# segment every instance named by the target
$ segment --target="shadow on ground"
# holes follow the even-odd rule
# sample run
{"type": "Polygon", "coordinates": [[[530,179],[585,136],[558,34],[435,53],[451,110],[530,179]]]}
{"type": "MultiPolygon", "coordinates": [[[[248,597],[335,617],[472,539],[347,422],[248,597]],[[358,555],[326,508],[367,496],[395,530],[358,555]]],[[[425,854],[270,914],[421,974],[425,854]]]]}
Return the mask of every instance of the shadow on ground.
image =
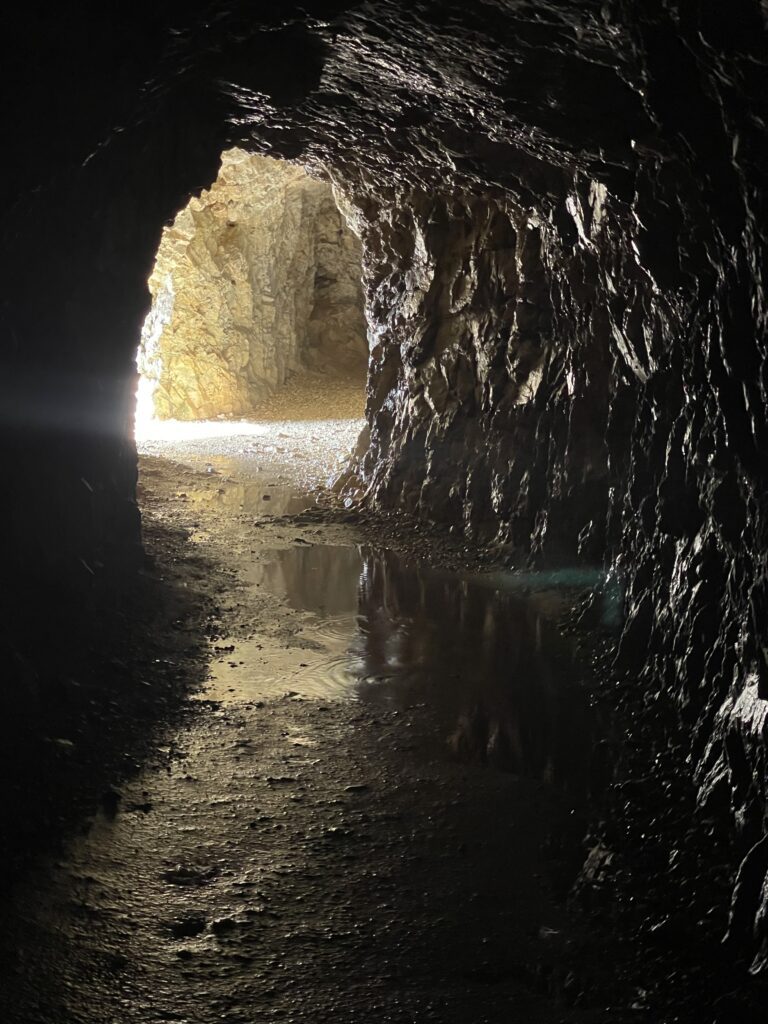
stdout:
{"type": "Polygon", "coordinates": [[[114,813],[120,800],[116,786],[136,773],[184,712],[186,694],[204,680],[208,658],[205,624],[215,608],[216,575],[213,566],[197,551],[190,551],[185,530],[151,521],[145,524],[146,567],[137,574],[127,573],[90,601],[84,612],[74,599],[62,602],[61,595],[40,595],[34,620],[9,613],[4,620],[5,634],[0,641],[6,670],[0,733],[0,802],[4,819],[0,833],[0,886],[7,890],[34,857],[54,852],[67,836],[88,830],[94,812],[114,813]]]}

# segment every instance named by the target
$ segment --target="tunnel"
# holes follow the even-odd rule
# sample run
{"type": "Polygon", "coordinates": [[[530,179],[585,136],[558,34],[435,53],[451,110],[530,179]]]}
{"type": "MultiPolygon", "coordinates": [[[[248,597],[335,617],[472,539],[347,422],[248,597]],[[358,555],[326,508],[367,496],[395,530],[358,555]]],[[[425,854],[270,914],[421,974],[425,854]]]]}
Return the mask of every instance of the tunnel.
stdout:
{"type": "Polygon", "coordinates": [[[210,1],[48,9],[34,1],[15,11],[2,41],[7,81],[0,424],[6,486],[0,516],[4,677],[2,726],[4,935],[0,938],[0,1008],[8,1022],[300,1021],[762,1021],[768,973],[767,717],[768,713],[767,353],[765,168],[768,10],[763,1],[619,0],[310,0],[272,5],[210,1]]]}

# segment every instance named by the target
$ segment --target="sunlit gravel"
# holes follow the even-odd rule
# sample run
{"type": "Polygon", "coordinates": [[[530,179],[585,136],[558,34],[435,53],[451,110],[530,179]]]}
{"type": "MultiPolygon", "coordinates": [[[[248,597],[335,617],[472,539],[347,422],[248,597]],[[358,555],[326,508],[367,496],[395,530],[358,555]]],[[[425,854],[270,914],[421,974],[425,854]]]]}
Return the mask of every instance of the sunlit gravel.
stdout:
{"type": "Polygon", "coordinates": [[[136,441],[139,454],[165,458],[201,469],[234,470],[248,476],[278,472],[280,477],[305,490],[312,490],[324,485],[338,473],[355,447],[363,425],[364,380],[359,375],[339,379],[317,374],[307,374],[295,380],[264,404],[261,419],[250,421],[164,421],[145,419],[136,423],[136,441]]]}
{"type": "Polygon", "coordinates": [[[160,424],[161,436],[137,441],[138,453],[166,458],[200,468],[210,464],[216,469],[223,458],[228,464],[237,463],[240,471],[250,475],[279,469],[281,477],[287,475],[298,485],[309,490],[325,484],[341,469],[355,445],[364,424],[364,420],[319,420],[315,421],[280,421],[264,423],[236,422],[203,422],[175,424],[170,421],[160,424]],[[173,434],[173,426],[184,428],[177,435],[173,434]]]}

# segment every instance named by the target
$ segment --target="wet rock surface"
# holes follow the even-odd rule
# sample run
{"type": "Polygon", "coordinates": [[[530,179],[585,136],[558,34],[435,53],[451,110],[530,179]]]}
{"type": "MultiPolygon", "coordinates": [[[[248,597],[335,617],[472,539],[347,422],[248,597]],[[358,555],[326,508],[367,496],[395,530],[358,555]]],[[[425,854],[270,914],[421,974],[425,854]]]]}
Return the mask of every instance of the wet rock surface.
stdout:
{"type": "Polygon", "coordinates": [[[548,795],[499,775],[481,779],[412,753],[424,737],[426,722],[295,702],[285,697],[261,709],[244,702],[208,709],[176,734],[168,756],[123,792],[129,803],[112,821],[96,820],[87,839],[76,844],[42,889],[36,880],[19,894],[24,917],[12,915],[4,940],[13,939],[12,973],[3,990],[6,1019],[14,1021],[213,1020],[261,1021],[275,1019],[433,1021],[611,1019],[601,1013],[568,1011],[545,994],[562,990],[557,953],[562,934],[561,911],[546,899],[547,880],[520,885],[519,868],[534,864],[543,835],[529,825],[548,815],[548,795]]]}

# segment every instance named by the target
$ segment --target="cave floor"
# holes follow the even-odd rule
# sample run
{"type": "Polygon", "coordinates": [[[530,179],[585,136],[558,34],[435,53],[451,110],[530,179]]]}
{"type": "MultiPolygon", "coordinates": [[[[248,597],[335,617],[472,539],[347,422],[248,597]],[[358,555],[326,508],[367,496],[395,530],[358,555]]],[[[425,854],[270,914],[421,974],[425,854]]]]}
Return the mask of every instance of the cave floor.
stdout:
{"type": "MultiPolygon", "coordinates": [[[[403,531],[401,523],[332,508],[325,491],[306,491],[325,477],[330,449],[313,456],[314,421],[308,420],[290,443],[304,458],[284,458],[289,427],[187,450],[169,444],[170,457],[142,456],[141,489],[147,541],[155,568],[148,575],[204,601],[205,615],[164,619],[170,654],[151,660],[179,683],[180,704],[132,767],[51,858],[28,870],[13,894],[0,942],[3,1020],[20,1024],[79,1022],[369,1022],[526,1022],[643,1020],[642,994],[615,983],[565,901],[580,863],[594,739],[607,726],[595,720],[576,674],[577,658],[552,625],[567,598],[549,589],[528,598],[489,585],[475,554],[452,541],[403,531]],[[206,668],[196,685],[185,647],[201,652],[206,668]],[[181,548],[163,546],[167,530],[187,537],[181,548]]],[[[353,425],[330,428],[354,439],[353,425]]]]}

